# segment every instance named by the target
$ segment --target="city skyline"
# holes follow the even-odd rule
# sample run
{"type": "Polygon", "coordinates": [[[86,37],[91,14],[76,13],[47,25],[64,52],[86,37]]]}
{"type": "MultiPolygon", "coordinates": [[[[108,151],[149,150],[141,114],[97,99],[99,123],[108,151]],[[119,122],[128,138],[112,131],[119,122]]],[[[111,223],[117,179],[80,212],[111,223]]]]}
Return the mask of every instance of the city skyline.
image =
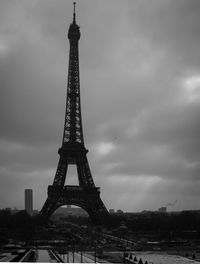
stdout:
{"type": "MultiPolygon", "coordinates": [[[[164,0],[108,1],[87,0],[77,2],[77,24],[80,25],[81,37],[79,45],[80,61],[80,81],[83,127],[85,145],[89,150],[88,156],[92,173],[96,186],[101,188],[101,196],[107,207],[127,211],[153,210],[168,205],[170,210],[199,209],[200,188],[199,175],[200,161],[199,127],[200,95],[200,32],[199,28],[200,2],[196,0],[164,0]]],[[[0,69],[1,91],[0,117],[1,123],[0,140],[1,144],[0,165],[0,207],[14,207],[23,208],[23,199],[24,189],[33,189],[35,208],[40,210],[47,196],[46,192],[54,177],[59,157],[57,151],[61,144],[64,121],[69,47],[67,32],[72,19],[73,1],[38,0],[2,1],[0,3],[0,69]]],[[[70,168],[71,176],[66,181],[67,185],[78,182],[74,168],[70,168]]]]}

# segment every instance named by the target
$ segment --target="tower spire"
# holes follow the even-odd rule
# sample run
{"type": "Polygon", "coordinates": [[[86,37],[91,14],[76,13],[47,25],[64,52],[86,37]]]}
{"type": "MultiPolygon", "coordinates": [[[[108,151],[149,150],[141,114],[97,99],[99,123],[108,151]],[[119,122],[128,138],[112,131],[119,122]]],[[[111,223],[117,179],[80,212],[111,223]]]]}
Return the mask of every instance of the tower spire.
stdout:
{"type": "Polygon", "coordinates": [[[76,24],[76,13],[75,10],[76,12],[75,8],[76,2],[73,2],[74,7],[73,20],[73,24],[76,24]]]}

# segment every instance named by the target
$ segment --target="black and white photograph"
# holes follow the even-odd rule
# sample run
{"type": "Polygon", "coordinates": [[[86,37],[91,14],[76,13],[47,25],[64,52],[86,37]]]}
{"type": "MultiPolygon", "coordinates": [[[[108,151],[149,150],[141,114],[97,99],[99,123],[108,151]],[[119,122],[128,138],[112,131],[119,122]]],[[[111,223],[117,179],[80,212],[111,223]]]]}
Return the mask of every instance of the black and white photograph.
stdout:
{"type": "Polygon", "coordinates": [[[85,263],[167,264],[200,264],[200,0],[0,0],[0,262],[85,263]]]}

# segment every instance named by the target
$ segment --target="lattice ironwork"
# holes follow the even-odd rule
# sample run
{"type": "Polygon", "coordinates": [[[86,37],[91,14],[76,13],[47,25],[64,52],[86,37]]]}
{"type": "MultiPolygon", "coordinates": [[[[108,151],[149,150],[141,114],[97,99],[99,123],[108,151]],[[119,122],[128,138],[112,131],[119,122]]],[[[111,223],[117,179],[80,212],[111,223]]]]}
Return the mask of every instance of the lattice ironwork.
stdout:
{"type": "Polygon", "coordinates": [[[70,45],[69,58],[68,75],[67,90],[66,109],[62,145],[58,152],[60,156],[53,184],[48,187],[48,197],[40,213],[41,218],[48,219],[55,210],[62,205],[71,204],[81,207],[87,211],[92,221],[100,224],[104,223],[108,220],[109,214],[100,197],[100,188],[96,187],[93,180],[86,154],[89,151],[85,148],[83,135],[81,111],[80,86],[79,65],[78,42],[80,38],[80,31],[79,27],[76,23],[75,6],[74,2],[74,8],[73,23],[69,26],[68,37],[70,45]],[[69,186],[65,185],[68,166],[69,164],[73,164],[77,167],[77,171],[79,186],[69,186]]]}
{"type": "Polygon", "coordinates": [[[79,66],[78,46],[78,42],[80,38],[80,32],[79,27],[74,20],[73,24],[70,25],[68,36],[70,43],[69,63],[68,72],[67,98],[65,122],[63,138],[63,143],[75,143],[84,144],[83,137],[82,123],[81,112],[80,87],[79,66]]]}

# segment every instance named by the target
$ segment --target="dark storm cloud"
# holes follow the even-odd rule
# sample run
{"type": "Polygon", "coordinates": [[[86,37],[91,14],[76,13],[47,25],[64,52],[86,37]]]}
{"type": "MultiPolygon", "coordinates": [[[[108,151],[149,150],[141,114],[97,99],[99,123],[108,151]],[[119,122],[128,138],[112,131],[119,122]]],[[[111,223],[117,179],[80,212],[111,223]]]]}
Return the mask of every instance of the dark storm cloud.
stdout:
{"type": "Polygon", "coordinates": [[[176,58],[184,61],[187,65],[199,67],[199,57],[198,50],[200,38],[199,19],[200,5],[199,1],[193,0],[190,1],[186,0],[179,0],[175,1],[171,0],[163,1],[155,1],[153,0],[148,2],[148,8],[147,5],[147,0],[141,1],[136,1],[136,4],[131,6],[133,7],[130,10],[130,16],[133,22],[136,26],[136,29],[150,39],[158,45],[162,45],[166,49],[171,51],[176,58]],[[192,65],[189,64],[192,62],[192,65]]]}
{"type": "MultiPolygon", "coordinates": [[[[127,210],[155,209],[172,200],[178,200],[173,209],[198,208],[199,164],[200,151],[199,136],[200,69],[199,56],[200,37],[199,26],[200,4],[198,0],[184,0],[92,1],[88,0],[77,3],[77,21],[81,28],[80,53],[80,68],[83,123],[86,146],[90,151],[88,156],[96,185],[102,186],[102,196],[107,206],[127,210]]],[[[23,189],[29,187],[36,193],[35,206],[40,208],[45,198],[46,188],[53,180],[58,159],[57,150],[61,143],[65,104],[68,57],[68,48],[67,31],[72,18],[72,1],[59,0],[21,1],[10,0],[0,2],[0,78],[1,92],[0,115],[1,125],[0,136],[1,150],[0,171],[2,189],[11,190],[14,197],[7,198],[4,190],[1,194],[2,206],[14,206],[16,200],[17,206],[22,206],[23,189]]]]}

